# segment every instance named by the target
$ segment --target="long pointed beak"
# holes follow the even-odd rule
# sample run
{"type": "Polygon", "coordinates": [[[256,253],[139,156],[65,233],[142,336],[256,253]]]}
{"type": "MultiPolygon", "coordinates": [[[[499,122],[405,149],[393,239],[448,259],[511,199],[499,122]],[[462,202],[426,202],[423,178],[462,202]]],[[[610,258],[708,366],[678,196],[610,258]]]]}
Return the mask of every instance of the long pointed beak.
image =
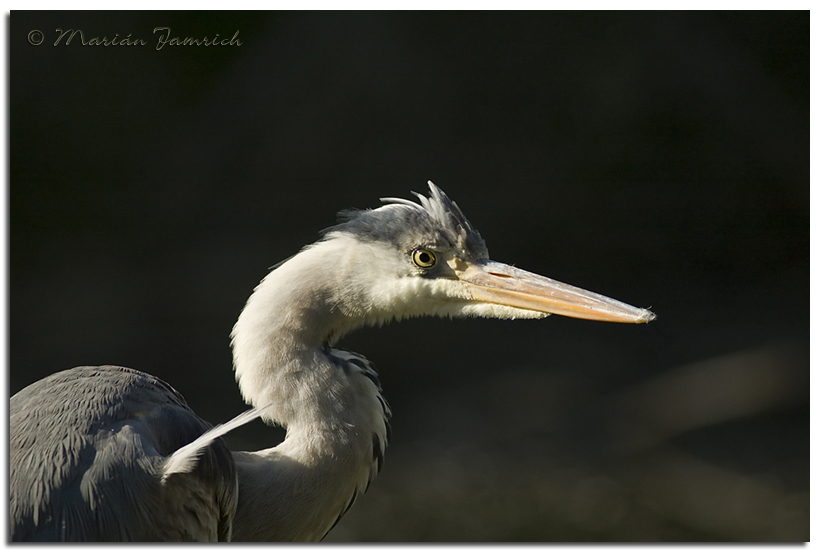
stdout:
{"type": "Polygon", "coordinates": [[[459,279],[467,288],[475,300],[540,312],[592,320],[627,323],[646,323],[655,319],[655,314],[646,309],[638,308],[605,296],[563,283],[495,261],[483,260],[468,262],[464,270],[456,270],[459,279]]]}

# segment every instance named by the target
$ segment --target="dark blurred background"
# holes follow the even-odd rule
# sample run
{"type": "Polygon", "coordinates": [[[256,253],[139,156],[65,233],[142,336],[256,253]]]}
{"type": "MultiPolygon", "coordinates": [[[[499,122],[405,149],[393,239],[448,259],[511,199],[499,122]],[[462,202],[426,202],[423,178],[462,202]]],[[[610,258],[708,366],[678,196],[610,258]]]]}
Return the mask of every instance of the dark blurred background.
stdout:
{"type": "MultiPolygon", "coordinates": [[[[10,27],[10,393],[54,371],[78,365],[113,363],[148,371],[170,382],[206,420],[223,422],[244,409],[233,379],[228,334],[247,297],[270,267],[315,239],[342,208],[379,206],[378,198],[425,190],[429,178],[455,199],[485,238],[493,258],[654,310],[659,318],[647,326],[605,324],[555,317],[543,321],[413,320],[352,334],[341,343],[375,361],[394,412],[394,435],[381,476],[326,540],[341,541],[806,541],[809,535],[809,12],[678,13],[446,12],[438,13],[12,12],[10,27]],[[239,38],[242,46],[156,47],[155,26],[177,36],[239,38]],[[55,47],[56,29],[81,29],[86,38],[143,38],[147,46],[82,46],[79,37],[55,47]],[[38,47],[27,40],[32,29],[46,36],[38,47]]],[[[282,435],[259,424],[229,435],[230,446],[249,449],[272,446],[282,435]]]]}

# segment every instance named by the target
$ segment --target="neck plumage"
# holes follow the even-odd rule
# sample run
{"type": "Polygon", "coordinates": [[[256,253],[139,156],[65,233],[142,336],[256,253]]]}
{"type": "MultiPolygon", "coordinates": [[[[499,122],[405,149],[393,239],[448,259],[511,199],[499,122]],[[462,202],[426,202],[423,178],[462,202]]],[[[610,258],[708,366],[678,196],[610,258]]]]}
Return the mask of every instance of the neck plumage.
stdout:
{"type": "Polygon", "coordinates": [[[381,397],[378,380],[369,363],[361,356],[329,348],[338,337],[364,321],[354,318],[331,290],[344,288],[328,281],[327,267],[343,267],[347,261],[344,240],[319,241],[271,272],[254,291],[234,328],[232,340],[236,377],[245,400],[256,407],[271,405],[262,413],[263,420],[286,427],[286,438],[280,445],[263,451],[234,453],[239,477],[240,493],[233,534],[235,540],[321,540],[360,493],[364,492],[380,466],[387,440],[389,409],[381,397]]]}

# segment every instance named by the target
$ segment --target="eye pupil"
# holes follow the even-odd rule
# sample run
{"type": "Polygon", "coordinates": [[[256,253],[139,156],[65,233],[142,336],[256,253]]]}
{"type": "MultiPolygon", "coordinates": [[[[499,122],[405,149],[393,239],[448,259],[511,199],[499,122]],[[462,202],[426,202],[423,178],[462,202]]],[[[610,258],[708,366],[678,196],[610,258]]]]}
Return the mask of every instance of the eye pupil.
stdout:
{"type": "Polygon", "coordinates": [[[419,260],[423,263],[425,263],[425,264],[429,262],[430,258],[429,254],[425,253],[421,253],[419,256],[419,260]]]}

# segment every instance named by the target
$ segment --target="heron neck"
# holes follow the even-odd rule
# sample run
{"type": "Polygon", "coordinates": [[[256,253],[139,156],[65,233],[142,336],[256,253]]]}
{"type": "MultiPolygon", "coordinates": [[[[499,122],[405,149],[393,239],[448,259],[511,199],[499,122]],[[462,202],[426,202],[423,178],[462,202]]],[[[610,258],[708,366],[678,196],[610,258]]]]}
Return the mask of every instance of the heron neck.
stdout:
{"type": "Polygon", "coordinates": [[[332,241],[317,243],[304,250],[268,274],[253,292],[232,331],[232,342],[235,374],[245,401],[254,406],[272,405],[263,418],[288,427],[304,424],[322,423],[329,413],[322,413],[319,420],[312,419],[317,401],[327,400],[328,384],[344,385],[344,373],[340,374],[327,354],[328,346],[355,325],[334,303],[332,290],[337,286],[333,279],[336,260],[344,255],[344,248],[332,241]]]}
{"type": "Polygon", "coordinates": [[[236,377],[245,400],[255,406],[271,405],[262,418],[287,428],[286,440],[272,449],[235,455],[240,481],[240,496],[234,534],[238,540],[320,540],[356,497],[364,491],[377,470],[376,459],[381,459],[386,441],[386,408],[372,375],[365,377],[361,362],[347,365],[328,347],[335,337],[354,326],[333,304],[331,288],[336,283],[327,281],[327,268],[344,255],[344,248],[330,242],[319,242],[271,272],[254,291],[234,328],[232,339],[236,377]],[[284,504],[288,511],[274,512],[284,504]]]}

